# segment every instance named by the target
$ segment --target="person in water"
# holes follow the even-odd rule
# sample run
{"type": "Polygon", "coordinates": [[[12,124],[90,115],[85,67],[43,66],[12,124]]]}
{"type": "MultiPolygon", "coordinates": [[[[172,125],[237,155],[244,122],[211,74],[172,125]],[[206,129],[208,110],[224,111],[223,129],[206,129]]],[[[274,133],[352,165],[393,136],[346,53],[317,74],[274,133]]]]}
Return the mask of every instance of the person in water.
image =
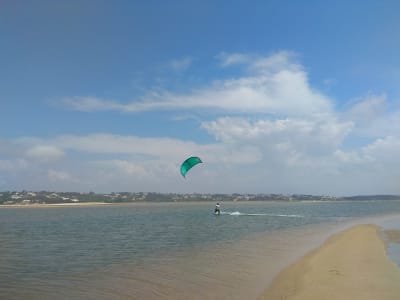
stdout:
{"type": "Polygon", "coordinates": [[[220,215],[220,205],[218,202],[215,207],[215,209],[214,213],[220,215]]]}

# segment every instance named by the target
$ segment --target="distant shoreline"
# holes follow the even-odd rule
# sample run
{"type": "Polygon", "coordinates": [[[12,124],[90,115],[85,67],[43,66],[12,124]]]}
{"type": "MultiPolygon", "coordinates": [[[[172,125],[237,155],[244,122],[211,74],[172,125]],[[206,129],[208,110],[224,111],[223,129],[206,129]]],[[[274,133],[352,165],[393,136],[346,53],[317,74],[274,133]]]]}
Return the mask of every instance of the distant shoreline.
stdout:
{"type": "Polygon", "coordinates": [[[125,192],[102,194],[92,192],[86,193],[73,192],[27,191],[8,191],[0,192],[0,205],[22,205],[51,204],[64,205],[87,203],[115,204],[136,203],[185,203],[192,202],[196,203],[203,202],[232,202],[236,203],[249,202],[295,203],[304,202],[333,202],[356,201],[363,202],[380,200],[381,201],[396,201],[400,200],[400,195],[367,195],[345,196],[313,195],[302,194],[246,193],[242,194],[236,193],[225,194],[221,193],[169,193],[147,192],[125,192]]]}
{"type": "Polygon", "coordinates": [[[68,207],[89,206],[95,206],[112,204],[114,203],[96,202],[84,202],[80,203],[52,203],[40,204],[36,203],[30,204],[4,204],[0,205],[0,208],[27,208],[56,207],[68,207]]]}
{"type": "MultiPolygon", "coordinates": [[[[30,204],[6,204],[0,205],[0,208],[34,208],[57,207],[76,207],[105,206],[149,206],[172,205],[178,205],[182,204],[187,205],[209,205],[213,206],[215,201],[175,201],[162,201],[158,202],[154,201],[148,202],[144,201],[142,202],[91,202],[69,203],[54,203],[36,204],[38,203],[30,204]]],[[[243,201],[239,204],[252,203],[263,203],[267,202],[267,201],[243,201]]],[[[268,202],[273,203],[284,203],[277,201],[268,201],[268,202]]],[[[238,202],[228,201],[224,203],[236,203],[238,202]]]]}
{"type": "Polygon", "coordinates": [[[65,203],[32,203],[24,204],[20,203],[10,204],[0,204],[0,208],[34,208],[57,207],[74,207],[107,206],[142,206],[177,205],[195,205],[204,204],[213,205],[217,201],[226,205],[246,205],[246,203],[257,204],[264,204],[268,203],[275,204],[282,204],[305,203],[303,204],[312,203],[332,203],[355,202],[360,202],[390,201],[400,201],[400,199],[392,199],[388,200],[376,199],[374,200],[371,199],[367,200],[297,200],[293,201],[285,200],[262,200],[264,201],[256,200],[241,201],[225,200],[210,200],[188,201],[147,201],[125,202],[87,202],[65,203]]]}

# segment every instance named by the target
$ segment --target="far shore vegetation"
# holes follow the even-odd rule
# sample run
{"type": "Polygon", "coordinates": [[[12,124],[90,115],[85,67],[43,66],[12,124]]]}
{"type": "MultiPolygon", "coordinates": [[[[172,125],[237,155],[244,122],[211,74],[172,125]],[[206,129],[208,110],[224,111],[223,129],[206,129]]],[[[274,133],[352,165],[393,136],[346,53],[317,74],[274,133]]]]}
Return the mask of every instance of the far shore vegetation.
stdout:
{"type": "Polygon", "coordinates": [[[138,192],[129,192],[97,193],[91,192],[87,193],[71,192],[33,191],[5,191],[0,193],[0,205],[60,204],[67,203],[88,203],[92,202],[109,203],[124,203],[147,202],[185,202],[208,201],[280,201],[284,202],[293,201],[361,201],[384,200],[400,200],[400,195],[366,195],[339,197],[315,195],[293,194],[289,195],[277,194],[241,194],[237,193],[229,194],[172,193],[138,192]]]}

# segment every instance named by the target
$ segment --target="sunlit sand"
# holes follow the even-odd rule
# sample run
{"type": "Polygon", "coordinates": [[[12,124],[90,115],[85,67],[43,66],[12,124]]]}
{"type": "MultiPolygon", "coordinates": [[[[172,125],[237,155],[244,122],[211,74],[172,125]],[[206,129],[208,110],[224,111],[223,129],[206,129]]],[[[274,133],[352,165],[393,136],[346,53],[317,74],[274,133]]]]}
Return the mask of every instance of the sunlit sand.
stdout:
{"type": "MultiPolygon", "coordinates": [[[[372,225],[358,225],[332,237],[319,248],[313,251],[294,264],[284,269],[261,298],[270,300],[277,299],[305,299],[309,300],[352,299],[374,300],[379,299],[400,299],[400,268],[386,256],[386,245],[382,239],[379,227],[372,225]]],[[[398,238],[398,232],[392,234],[398,238]]]]}

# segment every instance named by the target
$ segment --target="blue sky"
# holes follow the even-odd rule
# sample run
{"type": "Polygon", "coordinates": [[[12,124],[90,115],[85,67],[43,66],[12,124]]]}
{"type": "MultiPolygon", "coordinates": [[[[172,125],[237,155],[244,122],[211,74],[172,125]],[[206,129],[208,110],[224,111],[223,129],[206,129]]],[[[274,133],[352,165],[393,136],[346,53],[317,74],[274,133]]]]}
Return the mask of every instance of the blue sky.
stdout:
{"type": "Polygon", "coordinates": [[[339,195],[362,194],[400,194],[400,66],[399,3],[395,1],[151,1],[3,1],[0,5],[0,106],[0,190],[38,190],[111,192],[122,191],[258,193],[301,193],[339,195]],[[179,174],[178,165],[189,155],[198,155],[205,161],[182,180],[179,174]]]}

